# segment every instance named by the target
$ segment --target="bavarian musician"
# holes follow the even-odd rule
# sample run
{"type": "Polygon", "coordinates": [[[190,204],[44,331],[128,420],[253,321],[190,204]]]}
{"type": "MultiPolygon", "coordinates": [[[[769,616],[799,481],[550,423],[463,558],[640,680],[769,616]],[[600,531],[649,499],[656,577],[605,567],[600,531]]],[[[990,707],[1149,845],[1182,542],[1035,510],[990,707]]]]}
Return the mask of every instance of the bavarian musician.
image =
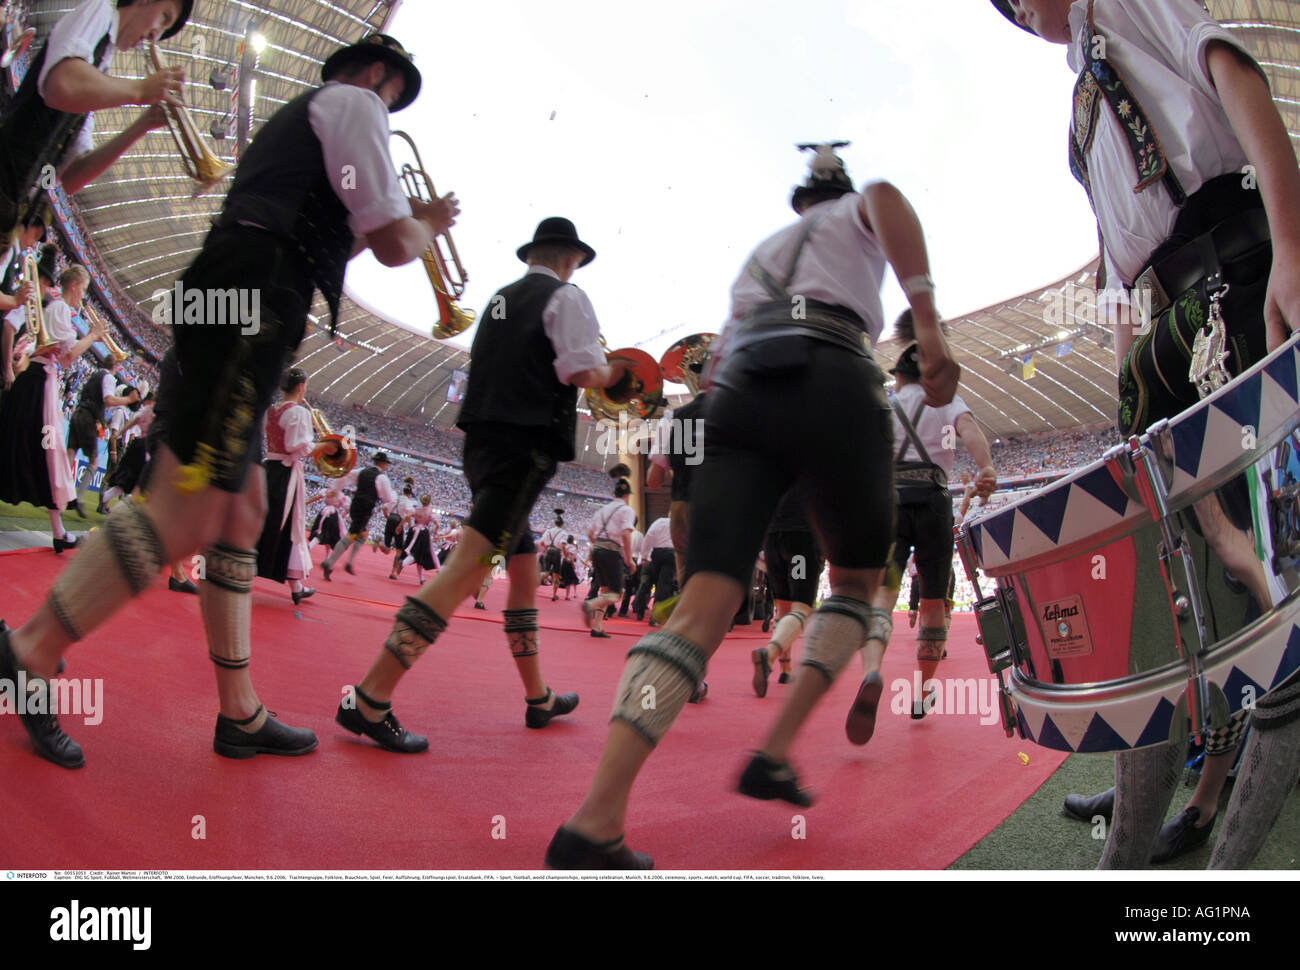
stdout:
{"type": "Polygon", "coordinates": [[[313,595],[315,590],[302,585],[311,570],[311,559],[306,532],[306,511],[304,459],[315,459],[333,450],[334,444],[327,441],[317,443],[310,409],[305,402],[308,377],[304,370],[294,367],[286,373],[281,383],[283,399],[266,412],[264,435],[267,453],[263,463],[266,476],[267,512],[258,546],[258,575],[279,583],[288,583],[294,605],[313,595]]]}
{"type": "Polygon", "coordinates": [[[373,454],[371,466],[365,469],[355,468],[336,482],[337,488],[354,487],[355,491],[349,509],[350,520],[347,533],[342,536],[320,566],[326,581],[332,581],[331,574],[339,558],[351,548],[350,555],[344,568],[347,573],[355,575],[353,564],[358,551],[367,541],[371,520],[376,509],[381,506],[387,511],[396,508],[398,496],[386,473],[390,463],[389,457],[383,450],[373,454]]]}
{"type": "Polygon", "coordinates": [[[483,312],[472,347],[469,383],[457,423],[465,432],[463,467],[472,494],[470,515],[445,566],[398,610],[393,628],[363,680],[355,686],[355,706],[340,705],[336,721],[356,734],[364,733],[385,748],[402,753],[426,751],[428,740],[402,728],[392,713],[391,697],[403,676],[447,628],[446,618],[503,563],[509,582],[503,629],[525,692],[525,725],[537,729],[577,708],[577,693],[555,694],[540,672],[537,597],[540,569],[528,520],[532,508],[560,461],[571,461],[575,453],[577,387],[607,387],[624,378],[622,365],[608,364],[599,342],[599,327],[589,297],[567,280],[597,255],[567,219],[555,217],[541,221],[532,240],[519,248],[516,256],[530,267],[523,278],[499,290],[489,304],[506,312],[483,312]]]}
{"type": "MultiPolygon", "coordinates": [[[[1262,70],[1235,35],[1219,26],[1200,4],[1163,0],[992,0],[1004,16],[1047,41],[1068,46],[1070,68],[1078,74],[1071,137],[1071,168],[1086,190],[1096,215],[1103,254],[1098,296],[1108,283],[1132,290],[1150,317],[1130,322],[1122,312],[1114,329],[1119,372],[1119,429],[1132,435],[1197,403],[1200,379],[1216,385],[1247,369],[1300,325],[1300,178],[1292,146],[1262,70]],[[1191,380],[1188,367],[1206,321],[1211,339],[1225,342],[1228,373],[1211,366],[1191,380]]],[[[1300,682],[1267,694],[1256,704],[1250,745],[1212,866],[1243,869],[1253,858],[1294,783],[1296,754],[1300,747],[1300,682]],[[1253,794],[1252,811],[1244,812],[1243,792],[1253,794]]],[[[1104,869],[1145,867],[1180,773],[1182,746],[1164,745],[1117,754],[1113,821],[1101,865],[1104,869]]],[[[1195,505],[1200,528],[1218,556],[1264,611],[1273,605],[1234,495],[1242,479],[1195,505]]],[[[1188,846],[1208,840],[1241,718],[1207,739],[1207,768],[1187,810],[1161,833],[1162,841],[1188,846]]]]}
{"type": "Polygon", "coordinates": [[[90,486],[98,466],[100,433],[105,425],[108,409],[139,402],[140,395],[133,390],[124,394],[119,393],[117,377],[122,360],[111,356],[106,366],[93,371],[81,386],[76,407],[69,422],[67,438],[67,458],[75,473],[77,452],[84,453],[87,459],[87,469],[72,504],[82,519],[87,518],[82,501],[83,494],[90,486]]]}
{"type": "Polygon", "coordinates": [[[54,552],[59,553],[77,546],[80,541],[68,538],[60,513],[76,499],[75,477],[65,441],[61,403],[62,373],[95,342],[104,339],[104,331],[97,329],[101,322],[97,319],[85,337],[79,338],[71,319],[80,308],[90,277],[85,267],[73,264],[59,276],[60,296],[50,301],[43,313],[48,342],[35,348],[30,364],[14,381],[0,408],[0,501],[12,503],[28,502],[48,509],[54,552]]]}
{"type": "MultiPolygon", "coordinates": [[[[877,706],[883,685],[879,669],[892,633],[892,616],[909,556],[913,554],[920,591],[920,624],[916,639],[916,655],[924,696],[913,697],[911,717],[920,720],[933,709],[937,686],[933,679],[945,652],[949,614],[947,604],[953,573],[954,537],[952,499],[946,484],[956,457],[956,442],[959,437],[980,469],[975,491],[986,500],[997,484],[988,441],[960,395],[941,408],[926,405],[916,343],[904,348],[892,370],[897,388],[890,398],[894,424],[896,523],[892,557],[872,606],[878,623],[863,646],[864,677],[846,722],[846,733],[852,744],[865,744],[873,734],[877,706]]],[[[905,310],[896,324],[897,332],[909,336],[913,325],[910,310],[905,310]]]]}
{"type": "Polygon", "coordinates": [[[33,60],[0,125],[0,233],[8,233],[18,225],[39,182],[48,186],[44,173],[49,165],[69,195],[95,180],[148,131],[167,124],[159,102],[181,105],[184,75],[180,68],[168,68],[137,80],[115,79],[105,74],[115,51],[133,49],[143,40],[164,40],[178,34],[191,14],[194,0],[117,0],[115,11],[109,0],[85,0],[58,22],[33,60]],[[92,140],[94,110],[131,105],[152,105],[118,135],[96,148],[92,140]]]}
{"type": "Polygon", "coordinates": [[[732,290],[732,317],[722,337],[721,361],[713,370],[704,461],[693,479],[686,584],[666,628],[649,633],[633,648],[615,696],[615,708],[604,753],[584,803],[557,832],[546,854],[547,865],[558,868],[648,868],[652,860],[623,846],[623,828],[630,792],[639,770],[690,698],[742,600],[767,524],[782,495],[799,480],[819,542],[830,563],[832,592],[808,623],[802,666],[777,723],[741,778],[739,791],[752,797],[812,804],[785,758],[800,726],[876,624],[869,604],[882,575],[892,537],[891,421],[881,373],[867,348],[884,327],[879,291],[887,265],[892,265],[915,310],[923,386],[932,405],[950,402],[960,375],[939,325],[921,227],[909,203],[891,184],[876,183],[857,194],[832,144],[817,146],[808,180],[791,197],[799,220],[760,243],[732,290]],[[809,421],[809,415],[852,414],[854,420],[829,426],[809,421]],[[641,705],[651,688],[656,704],[641,705]]]}
{"type": "MultiPolygon", "coordinates": [[[[147,501],[120,504],[55,583],[49,597],[30,621],[11,633],[0,626],[0,677],[15,678],[20,666],[39,679],[53,676],[60,654],[154,582],[163,564],[203,550],[204,579],[199,600],[221,704],[212,747],[230,758],[305,754],[318,744],[313,732],[285,726],[269,715],[250,681],[250,594],[264,518],[265,475],[258,464],[262,419],[286,365],[302,339],[316,288],[323,291],[335,315],[348,257],[368,245],[385,266],[415,261],[453,221],[459,209],[452,195],[425,204],[403,195],[388,150],[390,112],[407,107],[420,92],[421,74],[396,39],[377,34],[335,52],[321,68],[325,85],[305,92],[271,116],[243,155],[216,225],[177,289],[202,291],[247,288],[261,291],[259,326],[172,326],[174,367],[163,368],[147,501]]],[[[68,768],[83,764],[83,752],[50,715],[19,715],[40,754],[68,768]]],[[[182,320],[181,306],[171,306],[172,320],[182,320]]]]}

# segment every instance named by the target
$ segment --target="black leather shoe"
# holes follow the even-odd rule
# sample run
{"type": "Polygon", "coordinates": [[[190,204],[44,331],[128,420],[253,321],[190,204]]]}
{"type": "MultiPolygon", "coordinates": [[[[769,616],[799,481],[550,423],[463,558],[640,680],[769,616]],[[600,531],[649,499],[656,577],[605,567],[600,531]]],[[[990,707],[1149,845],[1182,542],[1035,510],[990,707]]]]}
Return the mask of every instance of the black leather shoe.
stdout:
{"type": "Polygon", "coordinates": [[[67,549],[77,548],[80,540],[76,538],[68,539],[65,534],[65,538],[54,537],[52,541],[54,550],[56,554],[60,554],[67,549]]]}
{"type": "Polygon", "coordinates": [[[70,508],[75,509],[79,516],[83,519],[87,519],[88,518],[80,498],[76,498],[70,504],[70,508]]]}
{"type": "Polygon", "coordinates": [[[332,581],[331,577],[332,567],[326,562],[321,562],[321,568],[325,581],[332,581]]]}
{"type": "Polygon", "coordinates": [[[707,682],[702,681],[695,689],[688,700],[689,704],[697,704],[707,697],[709,689],[707,682]]]}
{"type": "Polygon", "coordinates": [[[294,604],[297,605],[303,600],[313,596],[316,591],[315,588],[304,587],[302,591],[290,591],[294,604]]]}
{"type": "Polygon", "coordinates": [[[604,844],[596,843],[563,827],[558,828],[546,852],[545,865],[549,868],[563,870],[648,870],[653,868],[653,860],[647,854],[635,852],[625,847],[623,836],[604,844]]]}
{"type": "Polygon", "coordinates": [[[1107,823],[1111,821],[1114,804],[1115,789],[1111,788],[1092,797],[1074,794],[1067,796],[1063,803],[1062,812],[1065,816],[1090,824],[1096,816],[1102,816],[1107,823]]]}
{"type": "Polygon", "coordinates": [[[235,759],[248,759],[260,754],[272,754],[286,756],[296,756],[303,755],[315,749],[318,743],[316,735],[311,730],[292,728],[279,722],[269,712],[265,722],[257,732],[251,733],[242,730],[235,721],[219,713],[216,726],[213,747],[215,752],[225,757],[235,759]]]}
{"type": "Polygon", "coordinates": [[[344,569],[348,574],[355,576],[355,572],[353,568],[350,562],[345,564],[344,569]]]}
{"type": "Polygon", "coordinates": [[[537,701],[526,699],[527,706],[525,721],[526,727],[536,729],[545,727],[553,718],[571,713],[579,704],[579,695],[575,693],[568,693],[555,696],[552,708],[548,710],[540,707],[554,692],[548,688],[547,697],[537,701]]]}
{"type": "Polygon", "coordinates": [[[168,587],[170,591],[183,593],[198,594],[199,591],[197,585],[190,580],[178,581],[173,577],[169,577],[168,583],[168,587]]]}
{"type": "Polygon", "coordinates": [[[912,720],[919,720],[924,719],[926,715],[932,711],[935,705],[937,697],[937,689],[932,686],[930,690],[922,700],[913,700],[913,709],[911,715],[912,720]]]}
{"type": "Polygon", "coordinates": [[[1200,816],[1200,809],[1189,806],[1176,818],[1163,826],[1157,838],[1150,862],[1155,863],[1166,862],[1185,854],[1207,842],[1212,833],[1217,815],[1213,817],[1203,826],[1197,826],[1200,816]]]}
{"type": "MultiPolygon", "coordinates": [[[[19,718],[32,741],[37,754],[64,768],[79,768],[85,764],[84,754],[80,746],[61,729],[55,715],[47,712],[50,702],[48,685],[42,688],[46,693],[45,700],[46,713],[20,713],[19,718]]],[[[0,620],[0,677],[17,686],[19,666],[10,644],[10,630],[0,620]]],[[[29,702],[33,698],[29,694],[25,700],[29,702]]]]}
{"type": "Polygon", "coordinates": [[[345,708],[341,704],[335,716],[336,723],[353,733],[359,735],[366,735],[386,749],[401,753],[418,753],[426,751],[429,747],[427,738],[411,733],[402,727],[390,710],[382,722],[371,722],[356,708],[345,708]]]}
{"type": "Polygon", "coordinates": [[[754,671],[752,681],[752,687],[759,698],[765,697],[771,670],[770,662],[766,648],[756,648],[751,653],[751,659],[754,665],[754,671]]]}
{"type": "Polygon", "coordinates": [[[473,608],[480,610],[486,610],[486,607],[484,603],[476,601],[473,608]]]}
{"type": "Polygon", "coordinates": [[[862,682],[846,720],[845,729],[848,740],[855,745],[865,745],[873,736],[879,701],[883,692],[883,681],[879,671],[872,671],[862,682]]]}
{"type": "Polygon", "coordinates": [[[790,673],[782,672],[778,678],[778,683],[783,685],[789,683],[792,679],[790,673]]]}
{"type": "Polygon", "coordinates": [[[809,807],[814,803],[811,793],[799,787],[797,777],[788,764],[778,764],[756,751],[740,779],[737,791],[746,796],[761,800],[781,799],[801,807],[809,807]]]}
{"type": "Polygon", "coordinates": [[[611,638],[611,634],[603,631],[590,630],[589,634],[591,638],[611,638]]]}

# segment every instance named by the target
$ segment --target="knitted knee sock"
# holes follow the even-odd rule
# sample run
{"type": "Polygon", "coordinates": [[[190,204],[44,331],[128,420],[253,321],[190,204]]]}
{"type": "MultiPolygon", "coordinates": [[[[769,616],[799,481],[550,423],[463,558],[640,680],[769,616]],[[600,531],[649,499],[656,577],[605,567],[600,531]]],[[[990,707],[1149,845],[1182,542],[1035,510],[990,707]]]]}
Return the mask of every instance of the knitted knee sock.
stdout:
{"type": "Polygon", "coordinates": [[[1148,867],[1154,844],[1183,769],[1184,746],[1180,744],[1166,744],[1152,747],[1120,752],[1116,755],[1115,770],[1116,789],[1114,810],[1109,837],[1098,869],[1138,869],[1148,867]]]}

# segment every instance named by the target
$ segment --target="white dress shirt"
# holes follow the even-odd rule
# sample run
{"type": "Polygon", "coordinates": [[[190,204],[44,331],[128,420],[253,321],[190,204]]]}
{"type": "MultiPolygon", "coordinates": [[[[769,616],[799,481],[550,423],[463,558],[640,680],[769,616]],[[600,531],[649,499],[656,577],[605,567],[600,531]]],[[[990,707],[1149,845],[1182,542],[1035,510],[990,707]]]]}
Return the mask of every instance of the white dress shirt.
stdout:
{"type": "Polygon", "coordinates": [[[653,522],[644,535],[641,550],[643,559],[648,560],[655,550],[663,548],[672,549],[670,530],[670,522],[668,517],[661,517],[653,522]]]}
{"type": "MultiPolygon", "coordinates": [[[[109,0],[85,0],[78,7],[59,20],[47,39],[45,60],[37,82],[37,91],[43,100],[46,96],[46,82],[51,69],[66,58],[82,59],[106,74],[116,48],[120,15],[109,0]],[[95,48],[106,33],[111,39],[98,63],[93,62],[95,48]]],[[[72,160],[93,150],[93,114],[89,114],[74,143],[68,148],[64,160],[72,160]]]]}
{"type": "MultiPolygon", "coordinates": [[[[555,374],[561,382],[568,384],[574,375],[583,371],[605,366],[607,357],[598,340],[600,334],[599,325],[591,301],[585,293],[574,284],[566,284],[557,289],[552,295],[543,311],[544,330],[556,353],[555,374]]],[[[558,275],[547,266],[530,266],[527,274],[542,274],[558,280],[558,275]]]]}
{"type": "Polygon", "coordinates": [[[634,529],[635,521],[635,513],[628,504],[620,498],[607,503],[592,520],[590,535],[597,540],[603,539],[612,542],[622,551],[624,533],[634,529]]]}
{"type": "Polygon", "coordinates": [[[309,122],[321,145],[326,171],[332,187],[349,212],[349,225],[355,235],[362,236],[402,218],[412,216],[410,203],[398,180],[389,151],[390,115],[381,98],[371,90],[331,80],[312,100],[309,107],[309,122]]]}
{"type": "MultiPolygon", "coordinates": [[[[876,235],[863,223],[859,207],[862,196],[849,192],[840,198],[819,203],[806,210],[800,220],[772,235],[755,249],[753,255],[764,269],[779,283],[785,279],[805,221],[819,214],[823,214],[804,246],[788,291],[792,297],[797,295],[850,309],[862,318],[874,344],[884,327],[884,315],[879,293],[888,263],[876,235]]],[[[731,290],[732,319],[738,319],[758,305],[772,302],[772,296],[750,272],[748,258],[731,290]]]]}
{"type": "MultiPolygon", "coordinates": [[[[1141,105],[1171,167],[1189,197],[1212,177],[1245,170],[1247,159],[1229,123],[1208,68],[1208,46],[1219,40],[1253,58],[1237,37],[1219,25],[1199,4],[1188,0],[1097,0],[1094,10],[1095,32],[1106,40],[1106,54],[1141,105]]],[[[1107,278],[1130,286],[1153,251],[1170,236],[1178,212],[1162,180],[1137,193],[1132,191],[1138,180],[1132,155],[1115,112],[1103,102],[1087,160],[1093,199],[1106,250],[1107,278]]],[[[1085,65],[1082,50],[1087,28],[1087,1],[1079,0],[1071,7],[1069,23],[1076,42],[1069,47],[1068,63],[1077,74],[1085,65]]]]}
{"type": "MultiPolygon", "coordinates": [[[[955,424],[960,415],[971,410],[957,394],[949,404],[939,408],[925,406],[913,427],[929,455],[931,462],[943,468],[946,474],[951,474],[956,452],[955,445],[956,434],[955,424]],[[952,440],[954,447],[944,447],[944,440],[952,440]]],[[[918,382],[901,387],[895,394],[909,419],[924,396],[923,388],[918,382]]],[[[896,412],[893,416],[894,437],[893,454],[897,455],[905,440],[909,440],[896,412]]],[[[914,462],[922,460],[915,447],[910,442],[901,460],[914,462]]]]}

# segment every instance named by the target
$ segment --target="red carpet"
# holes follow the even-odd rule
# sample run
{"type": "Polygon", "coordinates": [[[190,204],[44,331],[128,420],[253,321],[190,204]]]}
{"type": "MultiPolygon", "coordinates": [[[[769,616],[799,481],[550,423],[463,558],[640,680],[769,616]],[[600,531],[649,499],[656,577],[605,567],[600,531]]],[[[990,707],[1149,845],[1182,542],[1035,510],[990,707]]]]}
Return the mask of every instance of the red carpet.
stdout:
{"type": "MultiPolygon", "coordinates": [[[[217,702],[195,597],[168,592],[163,581],[67,654],[69,678],[103,678],[103,723],[65,715],[60,722],[86,749],[87,766],[68,772],[36,757],[16,717],[0,717],[0,869],[536,869],[554,829],[579,805],[599,756],[624,655],[645,627],[625,619],[609,622],[612,641],[588,638],[576,602],[552,604],[541,588],[543,668],[552,687],[581,693],[580,709],[540,731],[525,730],[523,695],[500,626],[504,579],[489,592],[487,612],[461,608],[450,629],[401,684],[394,708],[405,726],[430,738],[429,754],[399,757],[356,738],[332,723],[344,686],[362,677],[387,633],[396,604],[416,588],[412,569],[397,583],[385,578],[391,561],[366,549],[357,557],[357,577],[338,571],[332,584],[313,574],[318,594],[295,610],[284,587],[258,579],[253,596],[254,679],[263,701],[287,723],[315,730],[321,746],[305,758],[222,759],[210,750],[217,702]]],[[[786,691],[773,676],[766,700],[752,695],[749,650],[767,640],[756,625],[727,639],[710,666],[708,699],[686,710],[650,760],[632,796],[628,844],[653,856],[661,869],[912,869],[946,867],[1012,812],[1057,768],[1064,756],[1009,739],[975,713],[934,715],[921,722],[882,711],[875,738],[860,750],[845,741],[842,724],[860,675],[857,660],[803,729],[791,760],[820,799],[811,809],[747,800],[731,791],[745,761],[773,720],[786,691]]],[[[3,615],[12,627],[30,615],[66,560],[48,554],[0,555],[3,615]]],[[[957,614],[943,677],[988,679],[971,614],[957,614]]],[[[904,614],[896,614],[898,634],[884,667],[886,686],[911,676],[912,637],[904,614]]]]}

